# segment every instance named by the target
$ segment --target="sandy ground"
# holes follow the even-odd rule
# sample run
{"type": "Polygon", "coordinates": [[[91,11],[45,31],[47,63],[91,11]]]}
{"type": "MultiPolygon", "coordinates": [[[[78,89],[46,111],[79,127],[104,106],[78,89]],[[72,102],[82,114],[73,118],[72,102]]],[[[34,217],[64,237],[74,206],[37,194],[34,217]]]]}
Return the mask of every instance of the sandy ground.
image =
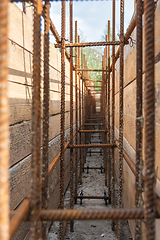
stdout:
{"type": "MultiPolygon", "coordinates": [[[[90,240],[88,239],[97,240],[101,240],[99,239],[108,240],[114,240],[118,239],[117,232],[112,230],[111,225],[111,220],[104,221],[100,220],[101,221],[74,221],[74,232],[70,232],[69,223],[68,224],[67,231],[65,239],[78,240],[90,240]]],[[[83,180],[82,185],[79,185],[78,192],[78,196],[83,189],[83,194],[89,196],[87,195],[100,196],[104,196],[104,190],[108,191],[107,188],[104,183],[105,183],[104,179],[105,177],[103,172],[102,174],[100,169],[96,170],[92,170],[90,169],[87,175],[87,169],[83,174],[83,180]]],[[[83,199],[81,206],[79,198],[76,205],[74,205],[74,209],[89,208],[111,208],[111,205],[109,203],[106,207],[104,200],[102,199],[95,200],[83,199]]],[[[103,154],[102,156],[98,153],[93,153],[92,156],[87,155],[85,166],[89,165],[91,167],[100,167],[103,162],[103,154]]],[[[58,240],[58,235],[59,223],[55,223],[51,226],[49,234],[48,240],[58,240]]],[[[131,239],[131,235],[127,221],[123,221],[123,230],[124,240],[131,239]]],[[[68,189],[65,198],[65,208],[67,208],[70,194],[68,189]]],[[[99,142],[99,135],[95,134],[92,141],[99,142]]],[[[99,151],[99,149],[94,149],[94,151],[99,151]]]]}

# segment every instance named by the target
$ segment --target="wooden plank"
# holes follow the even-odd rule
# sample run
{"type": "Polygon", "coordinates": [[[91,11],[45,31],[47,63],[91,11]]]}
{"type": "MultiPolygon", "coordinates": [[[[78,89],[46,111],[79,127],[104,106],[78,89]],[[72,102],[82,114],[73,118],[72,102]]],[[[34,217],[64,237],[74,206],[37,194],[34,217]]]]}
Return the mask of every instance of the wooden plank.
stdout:
{"type": "MultiPolygon", "coordinates": [[[[10,127],[10,167],[14,165],[18,162],[20,161],[31,153],[31,121],[26,121],[28,122],[21,123],[10,127]],[[22,150],[23,148],[23,152],[22,150]]],[[[58,136],[60,132],[60,114],[53,116],[50,117],[49,122],[49,140],[51,140],[58,136]]],[[[65,127],[66,131],[68,129],[70,125],[69,118],[69,112],[66,112],[65,117],[65,122],[66,122],[65,127]]]]}
{"type": "MultiPolygon", "coordinates": [[[[11,210],[15,209],[24,198],[29,193],[31,185],[31,155],[29,155],[29,156],[25,158],[20,162],[12,167],[9,171],[10,177],[10,202],[11,210]]],[[[58,153],[60,149],[60,136],[58,136],[58,137],[51,141],[50,140],[49,149],[49,162],[51,162],[58,153]]],[[[51,193],[54,190],[57,180],[59,180],[59,167],[57,166],[54,170],[50,177],[51,178],[50,183],[50,188],[49,192],[51,193]]],[[[69,161],[69,151],[68,151],[66,152],[65,153],[65,159],[66,157],[65,163],[66,161],[65,166],[68,165],[69,161]]],[[[69,131],[68,129],[66,137],[68,138],[69,136],[69,131]]]]}

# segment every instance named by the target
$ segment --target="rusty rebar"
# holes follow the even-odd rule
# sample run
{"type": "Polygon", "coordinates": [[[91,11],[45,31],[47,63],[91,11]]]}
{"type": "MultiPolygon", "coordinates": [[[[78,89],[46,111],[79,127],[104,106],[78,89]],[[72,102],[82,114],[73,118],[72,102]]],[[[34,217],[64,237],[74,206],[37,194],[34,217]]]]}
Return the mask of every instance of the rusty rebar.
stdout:
{"type": "Polygon", "coordinates": [[[42,210],[41,213],[41,219],[45,220],[60,221],[67,220],[65,221],[82,220],[98,220],[121,219],[125,220],[130,219],[137,219],[135,218],[143,219],[144,217],[144,210],[142,209],[109,209],[103,208],[105,209],[89,209],[69,210],[42,210]]]}
{"type": "Polygon", "coordinates": [[[4,240],[8,240],[9,238],[9,183],[8,179],[9,179],[8,173],[9,161],[9,111],[7,91],[7,76],[8,72],[7,67],[7,27],[8,19],[7,21],[8,11],[8,1],[4,0],[3,0],[1,1],[0,2],[0,119],[1,117],[0,124],[0,239],[4,240]]]}
{"type": "MultiPolygon", "coordinates": [[[[143,205],[142,192],[142,163],[143,165],[142,158],[142,124],[143,120],[142,111],[142,38],[142,15],[143,9],[142,0],[138,0],[137,3],[136,26],[137,24],[137,46],[136,50],[137,64],[136,69],[137,73],[136,88],[136,172],[135,191],[136,189],[135,196],[135,205],[137,208],[143,205]]],[[[141,240],[141,222],[138,218],[135,222],[135,240],[141,240]]]]}
{"type": "Polygon", "coordinates": [[[114,144],[83,144],[79,145],[69,145],[69,148],[114,148],[117,146],[114,144]]]}
{"type": "MultiPolygon", "coordinates": [[[[49,0],[46,0],[45,3],[43,10],[44,12],[44,23],[45,27],[44,32],[44,78],[43,105],[43,144],[42,163],[42,209],[47,209],[48,207],[48,150],[49,134],[48,129],[49,131],[49,32],[50,26],[49,15],[50,5],[49,0]]],[[[42,238],[45,239],[47,238],[47,231],[46,233],[47,227],[47,222],[43,221],[42,224],[42,238]]]]}
{"type": "MultiPolygon", "coordinates": [[[[66,3],[65,0],[61,2],[61,36],[62,40],[61,47],[61,113],[60,132],[61,141],[60,152],[60,209],[63,209],[64,207],[64,159],[64,150],[65,142],[64,144],[65,132],[65,7],[66,3]]],[[[60,222],[59,236],[60,240],[64,239],[63,238],[63,224],[64,223],[60,222]]]]}
{"type": "MultiPolygon", "coordinates": [[[[67,47],[71,47],[69,48],[76,47],[87,47],[92,46],[90,47],[97,46],[103,46],[114,45],[118,45],[121,43],[118,41],[107,41],[103,42],[92,42],[76,43],[69,43],[64,46],[67,47]]],[[[55,44],[56,49],[57,48],[60,48],[61,45],[59,44],[55,44]]]]}
{"type": "MultiPolygon", "coordinates": [[[[85,93],[84,84],[84,80],[83,71],[82,74],[82,105],[81,103],[82,109],[82,125],[81,129],[84,129],[85,125],[84,127],[85,120],[85,116],[84,101],[84,91],[85,93]]],[[[83,68],[83,46],[81,49],[81,68],[83,68]]],[[[84,165],[84,149],[82,149],[82,161],[84,165]]],[[[84,135],[82,135],[82,143],[84,143],[84,135]]]]}
{"type": "Polygon", "coordinates": [[[103,123],[84,123],[84,126],[103,126],[103,123]]]}
{"type": "MultiPolygon", "coordinates": [[[[79,73],[78,77],[79,75],[79,126],[81,126],[81,77],[79,73]]],[[[81,147],[79,151],[80,167],[80,182],[82,182],[82,171],[83,163],[82,154],[82,150],[81,147]]],[[[80,68],[80,48],[78,48],[78,68],[80,68]]],[[[80,129],[79,132],[79,144],[83,143],[82,142],[82,138],[81,131],[80,129]]],[[[78,36],[78,43],[80,43],[80,36],[78,36]]],[[[79,128],[81,129],[81,127],[79,128]]]]}
{"type": "MultiPolygon", "coordinates": [[[[108,86],[107,84],[108,92],[108,99],[107,110],[108,108],[107,116],[108,120],[107,118],[107,126],[108,130],[107,135],[108,133],[108,139],[107,143],[110,144],[110,71],[107,76],[108,82],[107,80],[108,86]]],[[[110,158],[111,152],[109,148],[108,150],[108,190],[109,200],[111,203],[111,156],[110,158]]],[[[107,59],[108,59],[107,63],[108,65],[108,69],[110,69],[110,46],[108,46],[108,55],[107,59]]],[[[110,21],[108,21],[108,41],[110,41],[110,21]]]]}
{"type": "Polygon", "coordinates": [[[145,119],[145,183],[144,200],[145,218],[144,216],[145,222],[145,233],[146,239],[151,240],[155,239],[155,190],[154,192],[155,186],[155,103],[154,68],[154,11],[155,9],[154,0],[145,0],[144,2],[145,22],[144,20],[145,26],[144,24],[145,30],[145,87],[145,93],[144,91],[145,103],[144,111],[145,119]]]}
{"type": "MultiPolygon", "coordinates": [[[[73,144],[73,48],[70,48],[70,144],[73,144]]],[[[73,209],[74,204],[73,187],[74,183],[73,176],[74,173],[73,168],[73,149],[70,149],[70,208],[73,209]]],[[[70,0],[70,41],[72,44],[73,40],[73,2],[74,1],[70,0]]],[[[71,221],[70,224],[70,231],[73,232],[73,221],[71,221]]],[[[76,170],[77,172],[77,169],[76,170]]],[[[76,195],[76,192],[75,193],[76,195]]]]}
{"type": "MultiPolygon", "coordinates": [[[[101,88],[102,94],[101,92],[102,99],[102,103],[101,101],[102,107],[102,112],[103,126],[105,131],[103,135],[103,143],[106,144],[106,133],[105,135],[106,129],[106,76],[104,72],[102,72],[102,90],[101,88]]],[[[107,152],[105,148],[104,150],[103,159],[105,171],[105,185],[107,185],[107,152]]],[[[106,47],[104,50],[104,54],[102,60],[102,69],[106,69],[106,47]]],[[[97,117],[100,118],[102,117],[97,117]]]]}
{"type": "Polygon", "coordinates": [[[99,130],[96,130],[92,129],[94,130],[79,130],[79,133],[105,133],[107,131],[103,129],[99,130]]]}
{"type": "MultiPolygon", "coordinates": [[[[114,134],[115,116],[115,46],[112,46],[112,128],[111,143],[114,144],[114,134]]],[[[114,174],[115,168],[115,161],[114,154],[114,150],[112,147],[111,154],[112,155],[111,162],[111,198],[112,208],[114,208],[115,192],[115,172],[114,174]]],[[[113,0],[112,3],[112,36],[112,40],[115,41],[115,0],[113,0]]],[[[112,228],[114,224],[112,220],[112,228]]]]}
{"type": "MultiPolygon", "coordinates": [[[[76,127],[75,125],[76,129],[76,132],[78,132],[78,93],[77,78],[77,46],[75,49],[75,115],[76,127]]],[[[75,159],[76,165],[75,180],[75,191],[77,194],[77,188],[78,182],[77,182],[78,166],[78,151],[79,150],[75,149],[75,159]]],[[[77,43],[77,21],[75,21],[75,43],[77,43]]],[[[75,144],[78,144],[78,135],[76,135],[75,144]]],[[[80,178],[81,180],[81,175],[80,178]]]]}
{"type": "MultiPolygon", "coordinates": [[[[105,128],[106,131],[104,135],[105,141],[105,143],[108,143],[107,129],[108,123],[107,113],[108,105],[108,97],[107,99],[108,94],[108,90],[107,85],[108,87],[107,83],[108,85],[108,76],[109,72],[106,72],[105,77],[105,90],[104,88],[105,94],[105,119],[106,123],[105,128]]],[[[109,160],[108,156],[109,158],[108,152],[109,154],[109,149],[107,148],[108,149],[103,149],[105,150],[104,153],[104,155],[106,150],[106,167],[107,171],[105,171],[106,178],[105,185],[108,186],[109,184],[109,160]]],[[[108,70],[107,61],[107,55],[108,55],[107,51],[108,49],[106,45],[105,52],[105,66],[106,70],[108,70]]],[[[108,35],[106,35],[106,41],[108,41],[108,35]]]]}
{"type": "MultiPolygon", "coordinates": [[[[80,72],[81,70],[82,72],[85,71],[89,72],[90,71],[103,72],[109,72],[109,70],[99,69],[89,69],[86,68],[82,69],[78,69],[76,70],[80,72]]],[[[75,70],[75,69],[74,68],[74,70],[75,70]]],[[[92,79],[92,81],[93,81],[93,80],[92,79]]]]}
{"type": "Polygon", "coordinates": [[[32,105],[32,159],[31,163],[32,171],[32,176],[31,199],[30,205],[31,209],[31,239],[37,239],[41,238],[41,222],[40,218],[41,202],[41,155],[40,151],[41,143],[41,105],[40,90],[41,68],[40,60],[41,40],[41,27],[40,18],[41,14],[40,9],[38,4],[38,0],[34,0],[34,24],[33,47],[33,70],[32,105]]]}
{"type": "MultiPolygon", "coordinates": [[[[121,208],[123,207],[122,197],[123,187],[123,92],[124,78],[123,74],[124,70],[123,68],[124,62],[123,58],[124,42],[124,0],[121,0],[120,7],[120,69],[119,88],[119,170],[118,189],[118,207],[121,208]]],[[[118,226],[118,235],[120,240],[122,239],[123,232],[123,228],[122,223],[123,222],[119,221],[118,226]]]]}

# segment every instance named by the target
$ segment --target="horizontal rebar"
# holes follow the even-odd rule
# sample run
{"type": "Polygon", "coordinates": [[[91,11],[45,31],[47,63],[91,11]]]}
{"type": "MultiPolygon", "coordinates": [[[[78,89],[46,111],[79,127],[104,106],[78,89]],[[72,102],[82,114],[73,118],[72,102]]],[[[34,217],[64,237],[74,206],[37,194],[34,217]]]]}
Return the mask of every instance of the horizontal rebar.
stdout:
{"type": "Polygon", "coordinates": [[[84,199],[104,199],[104,196],[86,196],[80,197],[82,196],[77,196],[77,199],[83,198],[84,199]]]}
{"type": "Polygon", "coordinates": [[[103,123],[85,123],[84,126],[103,126],[103,123]]]}
{"type": "Polygon", "coordinates": [[[104,72],[111,72],[109,70],[101,69],[78,69],[76,70],[80,72],[81,71],[91,71],[104,72]]]}
{"type": "MultiPolygon", "coordinates": [[[[102,152],[98,151],[91,151],[91,154],[96,153],[100,154],[102,152]]],[[[90,153],[90,151],[86,152],[89,153],[90,153]]]]}
{"type": "MultiPolygon", "coordinates": [[[[105,41],[103,42],[92,42],[76,43],[69,43],[65,44],[65,47],[85,47],[92,46],[90,47],[95,46],[101,46],[114,45],[118,45],[121,43],[118,41],[105,41]]],[[[55,44],[55,48],[60,48],[61,46],[61,44],[55,44]]]]}
{"type": "Polygon", "coordinates": [[[79,130],[80,133],[99,133],[106,132],[106,130],[96,130],[92,129],[94,130],[79,130]]]}
{"type": "Polygon", "coordinates": [[[84,220],[98,220],[115,219],[113,220],[120,219],[126,220],[129,219],[143,219],[144,217],[144,210],[140,208],[132,209],[109,209],[103,208],[105,209],[92,209],[66,210],[41,210],[41,219],[47,221],[65,221],[84,220]]]}
{"type": "Polygon", "coordinates": [[[88,167],[83,167],[83,169],[87,169],[91,170],[89,169],[95,170],[93,169],[97,170],[101,170],[101,168],[99,167],[92,167],[86,168],[88,167]]]}
{"type": "Polygon", "coordinates": [[[90,85],[86,87],[90,87],[99,88],[102,86],[96,86],[92,85],[94,86],[90,85]]]}
{"type": "MultiPolygon", "coordinates": [[[[101,83],[102,81],[101,80],[89,79],[85,79],[86,81],[99,82],[101,83]]],[[[87,87],[87,86],[86,85],[86,87],[87,87]]]]}
{"type": "Polygon", "coordinates": [[[83,144],[79,145],[69,145],[69,148],[110,148],[111,147],[112,148],[117,147],[116,144],[83,144]]]}

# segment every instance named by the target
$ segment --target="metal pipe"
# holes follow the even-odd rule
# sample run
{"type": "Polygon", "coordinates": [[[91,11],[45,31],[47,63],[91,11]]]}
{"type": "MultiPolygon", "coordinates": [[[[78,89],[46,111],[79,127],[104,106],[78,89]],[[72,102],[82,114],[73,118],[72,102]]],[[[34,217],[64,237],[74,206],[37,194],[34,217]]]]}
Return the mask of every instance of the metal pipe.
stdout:
{"type": "MultiPolygon", "coordinates": [[[[43,138],[42,167],[42,209],[47,209],[48,207],[48,150],[49,134],[48,129],[49,131],[49,34],[50,24],[49,20],[50,2],[47,0],[45,0],[45,4],[43,9],[44,13],[44,23],[45,27],[44,32],[44,82],[43,87],[44,85],[43,98],[43,138]]],[[[47,231],[46,233],[47,227],[47,222],[43,221],[42,224],[42,239],[46,239],[47,237],[47,231]]]]}
{"type": "Polygon", "coordinates": [[[41,14],[40,10],[39,5],[40,4],[38,0],[35,0],[33,4],[34,6],[34,24],[33,47],[33,70],[32,105],[32,158],[31,162],[32,176],[31,199],[30,203],[31,213],[31,239],[37,239],[41,238],[41,222],[40,218],[41,202],[41,154],[40,150],[41,144],[41,103],[40,90],[41,68],[40,54],[41,46],[41,22],[40,24],[41,19],[40,18],[41,14]]]}
{"type": "Polygon", "coordinates": [[[144,0],[144,6],[145,18],[144,22],[145,34],[145,79],[144,83],[145,85],[144,99],[145,103],[144,111],[145,119],[145,146],[144,144],[145,150],[145,176],[144,201],[144,205],[145,213],[144,211],[145,227],[145,235],[146,239],[151,240],[155,239],[155,181],[155,93],[154,70],[155,72],[154,66],[155,62],[154,53],[154,17],[155,7],[154,0],[144,0]]]}
{"type": "Polygon", "coordinates": [[[142,209],[109,209],[103,208],[105,209],[89,209],[69,210],[42,210],[41,213],[41,218],[42,220],[61,221],[65,221],[63,220],[69,221],[78,220],[76,221],[83,220],[104,220],[115,219],[113,220],[120,219],[126,220],[129,219],[137,219],[135,218],[143,219],[144,217],[144,210],[142,209]]]}
{"type": "MultiPolygon", "coordinates": [[[[62,38],[61,53],[61,111],[60,130],[61,143],[60,150],[60,209],[64,209],[64,160],[64,150],[65,126],[65,10],[66,4],[65,0],[61,2],[61,34],[62,38]]],[[[64,239],[63,238],[63,224],[64,223],[60,222],[59,235],[60,240],[64,239]]]]}
{"type": "Polygon", "coordinates": [[[8,1],[4,0],[3,0],[1,1],[0,2],[0,37],[0,73],[0,119],[1,117],[0,124],[0,239],[4,240],[8,240],[9,238],[9,180],[8,182],[9,177],[8,173],[9,163],[9,113],[7,85],[7,80],[8,82],[7,76],[8,72],[7,65],[7,26],[8,20],[7,22],[8,10],[8,1]]]}

